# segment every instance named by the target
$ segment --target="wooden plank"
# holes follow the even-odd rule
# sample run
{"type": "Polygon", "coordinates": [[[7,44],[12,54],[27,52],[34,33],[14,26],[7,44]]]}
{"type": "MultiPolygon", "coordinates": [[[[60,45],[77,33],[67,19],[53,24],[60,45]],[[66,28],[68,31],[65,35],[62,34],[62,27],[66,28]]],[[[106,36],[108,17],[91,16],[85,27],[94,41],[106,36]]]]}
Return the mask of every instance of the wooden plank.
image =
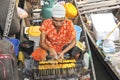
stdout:
{"type": "Polygon", "coordinates": [[[98,1],[94,0],[94,2],[89,3],[85,2],[87,3],[84,2],[84,4],[82,0],[81,4],[79,4],[81,3],[77,4],[79,10],[81,14],[87,13],[100,11],[103,10],[107,10],[120,8],[120,0],[106,0],[108,1],[102,0],[104,1],[96,0],[98,1]]]}
{"type": "Polygon", "coordinates": [[[95,3],[88,4],[78,5],[78,8],[81,8],[81,10],[85,9],[84,10],[95,8],[103,7],[108,6],[119,5],[120,4],[120,0],[119,2],[113,1],[104,1],[95,3]]]}
{"type": "Polygon", "coordinates": [[[87,10],[81,11],[79,8],[80,14],[83,14],[95,12],[107,10],[116,9],[120,8],[120,6],[114,6],[110,7],[105,7],[97,9],[87,10]]]}
{"type": "Polygon", "coordinates": [[[86,1],[82,1],[76,2],[78,5],[91,3],[96,2],[103,1],[105,0],[90,0],[86,1]]]}
{"type": "Polygon", "coordinates": [[[76,2],[78,6],[79,4],[81,7],[81,5],[85,6],[87,4],[97,3],[102,2],[110,2],[111,1],[116,2],[120,2],[119,0],[89,0],[85,1],[82,1],[76,2]]]}

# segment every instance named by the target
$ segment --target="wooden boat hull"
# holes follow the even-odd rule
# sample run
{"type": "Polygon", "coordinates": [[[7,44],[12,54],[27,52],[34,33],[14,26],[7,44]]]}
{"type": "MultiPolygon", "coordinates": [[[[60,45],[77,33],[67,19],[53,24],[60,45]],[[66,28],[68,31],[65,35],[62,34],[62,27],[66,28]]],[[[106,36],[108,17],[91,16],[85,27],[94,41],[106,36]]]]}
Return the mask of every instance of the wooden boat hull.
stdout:
{"type": "MultiPolygon", "coordinates": [[[[95,68],[97,80],[101,80],[101,77],[103,79],[102,80],[119,80],[118,76],[116,75],[108,64],[104,59],[104,58],[96,47],[95,49],[95,45],[92,43],[90,38],[88,38],[91,50],[93,54],[92,53],[93,57],[93,61],[95,65],[95,68]],[[102,77],[100,76],[104,76],[102,77]]],[[[88,37],[89,37],[89,36],[88,35],[88,37]]]]}
{"type": "Polygon", "coordinates": [[[105,61],[105,56],[106,58],[105,54],[101,48],[98,48],[97,44],[96,46],[96,41],[95,37],[96,37],[94,32],[93,31],[94,30],[87,28],[90,27],[86,25],[88,17],[88,15],[92,14],[101,13],[103,11],[109,10],[107,11],[114,9],[118,9],[120,6],[116,6],[120,4],[119,0],[117,3],[115,0],[106,0],[108,1],[100,0],[95,0],[93,1],[84,1],[76,2],[76,4],[78,8],[80,16],[80,19],[87,35],[91,50],[93,54],[93,59],[95,64],[96,63],[95,65],[99,64],[101,65],[94,68],[101,68],[102,66],[102,69],[95,70],[96,72],[96,76],[98,79],[96,80],[118,80],[120,79],[120,75],[117,73],[115,69],[109,61],[105,61]],[[87,15],[87,19],[85,21],[83,17],[86,17],[87,15]],[[101,76],[104,76],[104,78],[106,79],[101,79],[101,76]],[[99,71],[104,72],[100,75],[99,73],[101,72],[99,71]],[[111,3],[109,4],[106,3],[111,3]],[[103,75],[107,75],[105,76],[103,75]],[[92,35],[91,33],[92,32],[92,35]],[[97,58],[94,58],[95,57],[97,58]],[[103,70],[105,71],[102,71],[103,70]]]}

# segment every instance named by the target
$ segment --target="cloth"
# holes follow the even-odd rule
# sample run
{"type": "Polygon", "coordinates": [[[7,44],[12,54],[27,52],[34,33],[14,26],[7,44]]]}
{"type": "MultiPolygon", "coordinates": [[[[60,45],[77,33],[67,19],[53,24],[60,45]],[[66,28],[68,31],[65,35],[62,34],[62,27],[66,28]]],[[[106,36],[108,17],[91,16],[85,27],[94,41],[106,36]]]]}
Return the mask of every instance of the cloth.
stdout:
{"type": "Polygon", "coordinates": [[[65,17],[66,12],[64,6],[60,4],[57,4],[53,6],[52,11],[52,17],[56,17],[60,18],[61,17],[65,17]]]}
{"type": "Polygon", "coordinates": [[[28,13],[23,9],[19,7],[17,7],[17,9],[18,17],[22,19],[25,18],[29,17],[28,16],[28,13]]]}
{"type": "Polygon", "coordinates": [[[45,60],[47,55],[47,54],[46,50],[45,50],[40,47],[41,48],[37,48],[32,54],[33,59],[37,61],[41,60],[45,60]]]}
{"type": "Polygon", "coordinates": [[[46,36],[46,40],[45,41],[48,46],[56,50],[57,53],[60,53],[62,50],[64,45],[65,46],[66,45],[76,38],[76,32],[74,28],[73,24],[71,20],[65,19],[65,20],[62,27],[60,29],[58,33],[57,31],[53,25],[52,22],[53,24],[52,19],[47,19],[49,20],[46,20],[43,22],[41,28],[40,26],[40,30],[44,32],[46,36]]]}

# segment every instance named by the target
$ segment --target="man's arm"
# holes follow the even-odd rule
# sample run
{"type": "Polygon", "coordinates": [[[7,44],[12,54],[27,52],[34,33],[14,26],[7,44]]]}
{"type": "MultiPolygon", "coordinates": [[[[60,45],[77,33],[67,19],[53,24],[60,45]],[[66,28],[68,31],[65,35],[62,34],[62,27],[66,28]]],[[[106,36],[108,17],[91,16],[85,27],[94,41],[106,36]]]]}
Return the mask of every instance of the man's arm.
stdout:
{"type": "Polygon", "coordinates": [[[46,45],[45,40],[46,36],[45,36],[44,32],[41,32],[40,39],[40,43],[39,44],[40,46],[48,51],[50,51],[51,48],[50,47],[46,45]]]}
{"type": "Polygon", "coordinates": [[[41,32],[40,39],[40,43],[39,43],[41,47],[50,52],[50,55],[54,57],[53,58],[57,59],[57,55],[56,57],[57,54],[55,50],[47,45],[45,42],[46,34],[45,36],[44,32],[41,32]]]}
{"type": "Polygon", "coordinates": [[[76,45],[76,39],[72,40],[74,41],[71,41],[70,45],[69,43],[68,45],[60,54],[59,58],[63,58],[65,53],[69,51],[71,49],[76,45]]]}

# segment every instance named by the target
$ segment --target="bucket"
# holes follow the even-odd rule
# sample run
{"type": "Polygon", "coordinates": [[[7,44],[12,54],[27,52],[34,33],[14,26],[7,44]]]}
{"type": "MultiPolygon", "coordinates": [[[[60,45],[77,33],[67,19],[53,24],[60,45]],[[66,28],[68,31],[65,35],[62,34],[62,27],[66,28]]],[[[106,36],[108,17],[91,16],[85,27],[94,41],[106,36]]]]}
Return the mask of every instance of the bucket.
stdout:
{"type": "Polygon", "coordinates": [[[82,30],[82,28],[80,26],[76,25],[74,25],[74,28],[76,32],[76,40],[79,41],[80,39],[81,34],[82,30]]]}
{"type": "Polygon", "coordinates": [[[34,42],[34,48],[35,50],[38,46],[39,48],[40,36],[36,37],[37,36],[29,36],[29,40],[35,41],[34,42]]]}
{"type": "Polygon", "coordinates": [[[64,4],[64,6],[66,10],[66,17],[69,18],[73,18],[78,15],[76,14],[78,13],[76,8],[72,3],[68,2],[69,3],[64,4]]]}
{"type": "Polygon", "coordinates": [[[9,39],[10,41],[14,46],[14,51],[16,55],[17,57],[19,52],[19,47],[20,41],[19,40],[14,38],[11,38],[9,39]]]}
{"type": "Polygon", "coordinates": [[[33,53],[34,47],[34,43],[35,45],[34,41],[30,40],[26,41],[25,41],[20,44],[20,46],[21,50],[25,52],[26,54],[31,55],[32,51],[33,53]]]}

